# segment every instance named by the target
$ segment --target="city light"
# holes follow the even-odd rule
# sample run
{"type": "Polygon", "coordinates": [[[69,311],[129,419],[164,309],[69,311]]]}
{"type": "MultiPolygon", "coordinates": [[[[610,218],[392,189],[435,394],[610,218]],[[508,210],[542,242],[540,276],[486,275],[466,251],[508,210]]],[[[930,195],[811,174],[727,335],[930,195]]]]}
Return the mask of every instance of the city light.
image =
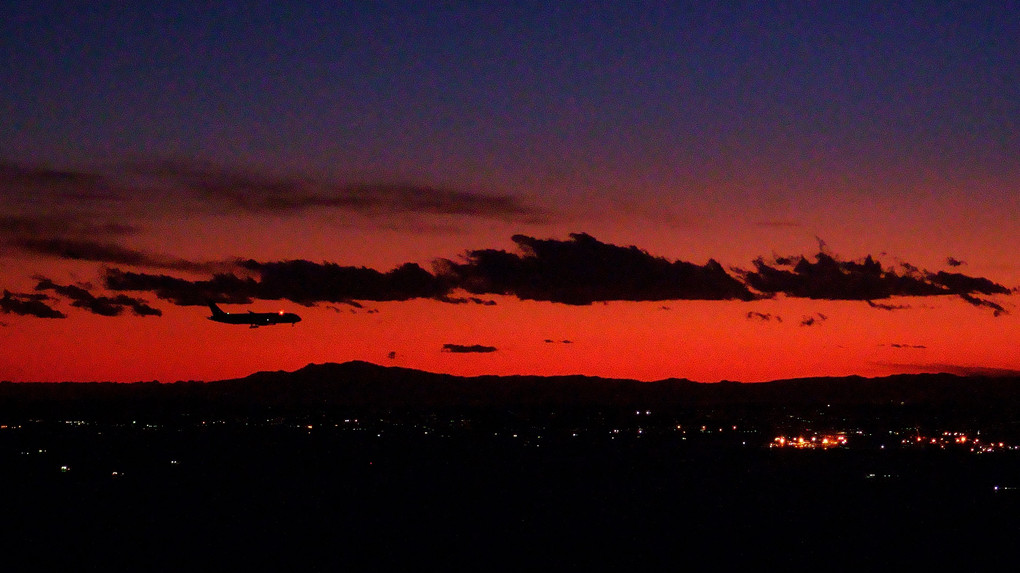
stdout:
{"type": "Polygon", "coordinates": [[[828,449],[847,445],[847,439],[845,434],[841,433],[835,434],[818,434],[791,436],[777,436],[770,444],[770,448],[781,448],[788,447],[798,449],[828,449]]]}

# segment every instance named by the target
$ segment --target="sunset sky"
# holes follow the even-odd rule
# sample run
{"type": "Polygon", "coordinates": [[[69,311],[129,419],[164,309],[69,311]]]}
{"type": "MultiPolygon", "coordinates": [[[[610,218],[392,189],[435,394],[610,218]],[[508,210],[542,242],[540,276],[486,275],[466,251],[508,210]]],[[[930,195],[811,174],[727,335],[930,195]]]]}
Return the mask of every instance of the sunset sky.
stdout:
{"type": "Polygon", "coordinates": [[[211,380],[353,359],[455,374],[580,374],[626,378],[760,381],[790,377],[913,372],[1004,373],[1020,371],[1020,7],[1011,2],[848,3],[261,2],[20,2],[4,7],[0,32],[0,381],[211,380]],[[302,315],[301,323],[253,329],[208,321],[210,299],[229,312],[284,310],[302,315]]]}

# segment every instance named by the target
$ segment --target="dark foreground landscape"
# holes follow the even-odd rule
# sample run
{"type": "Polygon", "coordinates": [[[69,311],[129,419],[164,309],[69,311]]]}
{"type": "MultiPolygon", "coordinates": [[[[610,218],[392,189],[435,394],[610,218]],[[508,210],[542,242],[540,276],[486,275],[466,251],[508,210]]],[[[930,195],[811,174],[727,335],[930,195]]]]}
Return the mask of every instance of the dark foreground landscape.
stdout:
{"type": "Polygon", "coordinates": [[[933,375],[784,381],[764,384],[700,384],[677,380],[652,383],[586,378],[458,378],[359,363],[310,366],[293,373],[262,373],[234,381],[118,384],[0,384],[0,530],[6,563],[34,570],[278,570],[625,570],[753,567],[768,570],[813,566],[831,570],[880,570],[934,563],[949,571],[1010,567],[1020,526],[1020,379],[933,375]]]}

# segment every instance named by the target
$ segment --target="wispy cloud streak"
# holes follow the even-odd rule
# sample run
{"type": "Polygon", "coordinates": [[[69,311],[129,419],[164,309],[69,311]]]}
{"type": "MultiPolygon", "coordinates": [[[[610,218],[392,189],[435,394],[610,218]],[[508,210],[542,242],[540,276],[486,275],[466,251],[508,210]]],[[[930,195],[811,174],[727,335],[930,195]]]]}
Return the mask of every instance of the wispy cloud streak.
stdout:
{"type": "Polygon", "coordinates": [[[223,266],[223,262],[198,262],[164,256],[125,247],[117,243],[96,241],[85,239],[57,238],[47,239],[22,239],[14,241],[13,244],[28,252],[56,257],[63,259],[89,261],[150,268],[197,272],[207,272],[223,266]]]}
{"type": "Polygon", "coordinates": [[[162,311],[149,306],[146,301],[123,294],[112,297],[94,295],[85,287],[73,285],[60,285],[47,278],[40,277],[36,286],[36,290],[50,290],[71,300],[72,306],[84,309],[94,314],[110,317],[121,315],[126,308],[130,308],[136,316],[162,316],[162,311]]]}
{"type": "Polygon", "coordinates": [[[40,318],[61,319],[66,318],[65,314],[49,306],[45,301],[50,300],[48,296],[44,294],[13,293],[5,289],[0,300],[0,313],[24,316],[31,316],[40,318]]]}
{"type": "Polygon", "coordinates": [[[545,220],[546,214],[510,195],[495,195],[424,184],[365,183],[350,184],[304,177],[271,175],[254,171],[232,171],[205,164],[178,162],[159,162],[131,166],[135,174],[155,179],[156,185],[185,191],[204,200],[213,208],[224,212],[260,214],[285,214],[313,209],[332,209],[376,216],[411,213],[468,216],[521,222],[545,220]]]}
{"type": "Polygon", "coordinates": [[[443,345],[443,351],[453,353],[490,353],[498,351],[496,347],[477,344],[473,345],[464,345],[448,343],[443,345]]]}

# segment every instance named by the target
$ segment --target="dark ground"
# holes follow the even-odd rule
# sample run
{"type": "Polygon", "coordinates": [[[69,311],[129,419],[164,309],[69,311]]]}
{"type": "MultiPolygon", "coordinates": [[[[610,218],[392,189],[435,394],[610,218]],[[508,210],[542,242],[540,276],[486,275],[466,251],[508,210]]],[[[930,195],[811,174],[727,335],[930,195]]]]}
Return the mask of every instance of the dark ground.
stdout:
{"type": "Polygon", "coordinates": [[[561,440],[526,446],[519,441],[473,431],[443,438],[417,431],[385,432],[232,424],[205,427],[75,426],[39,423],[0,431],[0,524],[6,569],[96,571],[211,570],[564,570],[731,569],[739,565],[761,569],[887,570],[933,564],[947,571],[1009,567],[1015,552],[1020,491],[1006,488],[1020,485],[1020,455],[1014,452],[976,455],[941,451],[783,451],[708,442],[692,444],[675,440],[561,440]]]}

